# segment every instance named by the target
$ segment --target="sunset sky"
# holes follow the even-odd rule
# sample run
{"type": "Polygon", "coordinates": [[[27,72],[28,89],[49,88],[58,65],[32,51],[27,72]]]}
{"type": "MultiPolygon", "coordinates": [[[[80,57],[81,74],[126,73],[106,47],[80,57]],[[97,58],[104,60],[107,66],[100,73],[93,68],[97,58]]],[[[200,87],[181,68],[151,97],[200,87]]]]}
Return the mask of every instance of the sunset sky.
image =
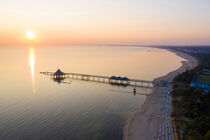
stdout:
{"type": "Polygon", "coordinates": [[[29,30],[32,30],[36,33],[37,39],[35,43],[41,45],[49,45],[94,44],[120,44],[159,45],[210,45],[210,0],[0,0],[0,46],[19,45],[23,45],[29,43],[24,38],[25,33],[29,30]]]}

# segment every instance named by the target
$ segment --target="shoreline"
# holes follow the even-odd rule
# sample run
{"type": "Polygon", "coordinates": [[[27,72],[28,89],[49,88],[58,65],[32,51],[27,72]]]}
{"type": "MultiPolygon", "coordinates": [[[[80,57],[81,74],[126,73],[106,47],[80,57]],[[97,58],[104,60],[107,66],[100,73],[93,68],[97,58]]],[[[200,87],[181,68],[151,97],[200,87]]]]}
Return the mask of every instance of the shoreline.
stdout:
{"type": "MultiPolygon", "coordinates": [[[[124,133],[123,140],[149,140],[153,139],[153,136],[155,132],[159,127],[159,123],[157,115],[161,107],[161,102],[160,104],[161,97],[163,93],[163,87],[160,87],[154,86],[152,91],[151,93],[146,99],[144,103],[141,108],[131,114],[127,120],[124,127],[124,133]]],[[[177,75],[183,72],[187,69],[192,69],[198,65],[198,63],[197,59],[190,55],[179,51],[169,49],[165,49],[167,50],[174,53],[178,56],[181,57],[187,61],[182,61],[182,66],[175,70],[170,72],[167,74],[163,76],[154,79],[154,81],[167,80],[171,82],[177,75]]],[[[171,84],[169,88],[171,89],[171,84]]],[[[170,119],[172,120],[171,116],[170,119]]]]}

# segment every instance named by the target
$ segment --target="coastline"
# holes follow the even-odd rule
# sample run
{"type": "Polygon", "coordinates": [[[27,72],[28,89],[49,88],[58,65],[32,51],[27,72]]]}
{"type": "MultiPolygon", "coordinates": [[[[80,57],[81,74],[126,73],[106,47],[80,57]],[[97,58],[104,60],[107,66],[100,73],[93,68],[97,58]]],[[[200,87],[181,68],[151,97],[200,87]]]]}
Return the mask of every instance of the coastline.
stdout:
{"type": "MultiPolygon", "coordinates": [[[[159,123],[157,115],[161,107],[161,102],[160,102],[162,94],[163,94],[163,87],[159,87],[155,86],[153,89],[152,93],[148,96],[146,100],[140,109],[131,114],[131,115],[127,120],[124,129],[124,133],[123,140],[149,140],[153,139],[153,136],[155,132],[159,127],[159,123]]],[[[178,56],[183,58],[188,61],[182,61],[182,66],[179,68],[163,76],[154,79],[154,81],[167,80],[171,82],[174,78],[174,77],[183,72],[187,69],[192,69],[198,65],[198,63],[197,59],[185,53],[178,51],[172,50],[170,50],[166,49],[176,54],[178,56]]],[[[169,88],[171,89],[171,84],[169,88]]],[[[170,119],[172,120],[171,116],[170,119]]]]}

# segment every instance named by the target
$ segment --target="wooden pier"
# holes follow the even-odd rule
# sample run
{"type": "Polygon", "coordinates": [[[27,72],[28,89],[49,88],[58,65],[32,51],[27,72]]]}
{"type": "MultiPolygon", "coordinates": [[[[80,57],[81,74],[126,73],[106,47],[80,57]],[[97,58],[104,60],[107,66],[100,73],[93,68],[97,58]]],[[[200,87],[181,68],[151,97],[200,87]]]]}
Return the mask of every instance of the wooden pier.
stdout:
{"type": "Polygon", "coordinates": [[[154,82],[152,81],[144,80],[130,79],[126,77],[118,77],[114,76],[110,77],[106,76],[92,75],[87,74],[71,73],[64,73],[60,71],[60,73],[56,74],[56,72],[39,72],[42,74],[48,75],[52,78],[54,79],[57,78],[64,78],[62,79],[68,78],[82,80],[88,81],[92,81],[104,83],[107,83],[115,85],[133,86],[144,87],[152,87],[154,86],[154,82]]]}

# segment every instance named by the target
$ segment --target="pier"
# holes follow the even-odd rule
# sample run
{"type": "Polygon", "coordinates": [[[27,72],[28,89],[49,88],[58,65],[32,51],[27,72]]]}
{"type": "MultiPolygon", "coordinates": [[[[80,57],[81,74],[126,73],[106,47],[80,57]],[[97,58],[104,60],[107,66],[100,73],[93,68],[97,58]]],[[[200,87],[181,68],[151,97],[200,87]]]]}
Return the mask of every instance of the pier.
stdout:
{"type": "Polygon", "coordinates": [[[126,77],[115,76],[107,77],[109,76],[92,75],[87,74],[71,73],[64,73],[59,70],[59,69],[55,72],[40,72],[41,74],[48,75],[52,78],[55,79],[63,79],[68,78],[80,80],[91,81],[104,83],[108,83],[114,85],[134,86],[141,87],[153,87],[155,83],[152,81],[146,80],[130,79],[126,77]]]}

